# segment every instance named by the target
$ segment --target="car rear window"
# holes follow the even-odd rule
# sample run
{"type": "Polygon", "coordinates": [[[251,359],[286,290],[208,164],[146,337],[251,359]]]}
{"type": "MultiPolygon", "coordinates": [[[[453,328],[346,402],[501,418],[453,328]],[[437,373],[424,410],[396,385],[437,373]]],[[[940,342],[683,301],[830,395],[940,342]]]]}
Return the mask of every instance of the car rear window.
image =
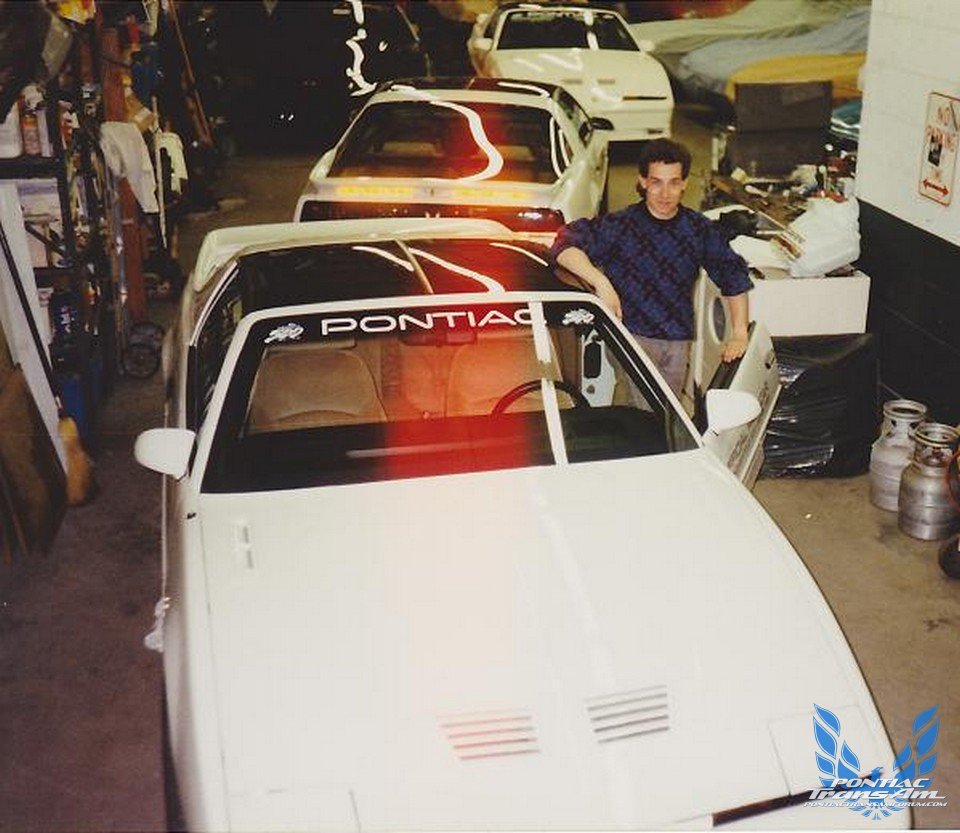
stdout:
{"type": "Polygon", "coordinates": [[[535,107],[475,102],[455,102],[432,98],[424,101],[378,103],[365,109],[351,127],[330,168],[328,177],[425,177],[541,183],[555,183],[569,162],[560,146],[564,141],[562,131],[548,110],[535,107]]]}
{"type": "Polygon", "coordinates": [[[587,299],[522,303],[451,303],[439,299],[434,303],[269,317],[251,326],[225,397],[203,483],[204,492],[258,491],[401,479],[655,455],[695,447],[695,440],[637,357],[602,312],[587,299]]]}

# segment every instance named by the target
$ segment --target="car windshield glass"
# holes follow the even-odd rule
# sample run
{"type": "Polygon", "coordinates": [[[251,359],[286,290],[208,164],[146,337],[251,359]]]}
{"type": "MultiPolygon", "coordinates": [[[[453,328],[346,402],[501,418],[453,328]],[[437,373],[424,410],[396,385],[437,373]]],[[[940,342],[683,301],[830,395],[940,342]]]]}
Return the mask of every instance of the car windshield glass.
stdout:
{"type": "Polygon", "coordinates": [[[592,11],[536,9],[514,11],[506,18],[497,46],[499,50],[569,48],[639,51],[637,45],[620,21],[612,14],[597,13],[592,11]]]}
{"type": "Polygon", "coordinates": [[[620,333],[593,302],[586,298],[524,303],[410,303],[402,307],[292,314],[260,320],[250,328],[228,387],[203,482],[204,492],[260,491],[421,477],[658,455],[695,447],[697,442],[620,333]]]}
{"type": "Polygon", "coordinates": [[[422,101],[380,103],[367,108],[350,129],[330,168],[329,177],[433,177],[446,179],[493,180],[542,183],[552,183],[558,179],[566,164],[557,143],[559,128],[549,111],[540,108],[476,102],[468,103],[431,99],[422,101]]]}

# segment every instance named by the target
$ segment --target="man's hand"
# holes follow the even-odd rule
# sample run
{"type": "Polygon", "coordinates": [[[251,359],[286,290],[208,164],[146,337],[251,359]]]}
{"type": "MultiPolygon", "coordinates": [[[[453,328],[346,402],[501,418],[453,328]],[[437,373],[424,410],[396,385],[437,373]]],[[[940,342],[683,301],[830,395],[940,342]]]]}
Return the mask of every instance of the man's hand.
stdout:
{"type": "Polygon", "coordinates": [[[595,294],[614,314],[618,320],[622,320],[622,309],[619,297],[609,280],[595,285],[595,294]]]}
{"type": "Polygon", "coordinates": [[[748,330],[749,310],[747,292],[738,295],[725,298],[728,313],[730,318],[732,333],[731,337],[724,344],[722,354],[722,360],[727,363],[739,358],[745,353],[748,341],[748,330]]]}
{"type": "Polygon", "coordinates": [[[747,348],[748,343],[748,339],[746,335],[734,335],[724,343],[722,354],[722,360],[725,362],[730,362],[743,356],[747,348]]]}
{"type": "MultiPolygon", "coordinates": [[[[557,264],[570,273],[597,296],[614,314],[618,320],[622,320],[622,308],[618,294],[606,275],[591,262],[585,252],[575,247],[569,247],[562,250],[557,257],[557,264]]],[[[561,270],[560,276],[563,281],[564,277],[561,270]]]]}

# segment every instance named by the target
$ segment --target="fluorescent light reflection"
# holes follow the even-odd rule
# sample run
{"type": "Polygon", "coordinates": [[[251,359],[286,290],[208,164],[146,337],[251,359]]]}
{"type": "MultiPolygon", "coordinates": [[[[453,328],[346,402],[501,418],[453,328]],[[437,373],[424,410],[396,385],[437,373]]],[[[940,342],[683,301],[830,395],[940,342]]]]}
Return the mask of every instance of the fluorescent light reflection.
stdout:
{"type": "Polygon", "coordinates": [[[505,292],[504,286],[494,279],[489,276],[468,268],[451,262],[445,259],[423,250],[411,247],[409,251],[416,255],[443,267],[455,273],[475,280],[489,290],[495,292],[505,292]]]}
{"type": "Polygon", "coordinates": [[[497,85],[502,87],[532,92],[542,97],[549,97],[549,94],[541,88],[532,85],[510,81],[500,81],[497,85]]]}
{"type": "Polygon", "coordinates": [[[358,27],[356,34],[344,43],[353,52],[353,66],[346,69],[346,74],[358,88],[350,92],[352,97],[356,97],[365,95],[374,90],[376,86],[365,79],[362,70],[365,55],[359,43],[367,38],[367,31],[363,28],[364,18],[364,12],[361,0],[349,0],[353,13],[354,19],[358,27]]]}
{"type": "Polygon", "coordinates": [[[393,253],[377,247],[361,245],[355,245],[350,248],[355,251],[360,251],[370,253],[381,257],[396,264],[401,267],[410,272],[414,271],[413,265],[406,260],[393,253]]]}
{"type": "Polygon", "coordinates": [[[543,266],[548,267],[550,263],[529,250],[523,248],[512,244],[497,242],[492,242],[489,244],[493,247],[512,250],[525,256],[543,266]]]}

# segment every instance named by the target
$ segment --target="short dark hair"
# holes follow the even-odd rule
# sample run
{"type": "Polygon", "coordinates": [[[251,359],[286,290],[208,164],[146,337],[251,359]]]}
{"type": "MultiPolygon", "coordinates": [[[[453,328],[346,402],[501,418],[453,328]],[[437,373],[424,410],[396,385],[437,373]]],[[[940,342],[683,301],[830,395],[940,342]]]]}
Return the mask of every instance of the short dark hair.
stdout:
{"type": "Polygon", "coordinates": [[[641,149],[638,159],[638,168],[640,175],[644,177],[648,175],[650,162],[658,162],[668,164],[681,163],[682,178],[687,179],[690,171],[692,159],[690,152],[684,144],[665,138],[660,138],[646,142],[641,149]]]}

